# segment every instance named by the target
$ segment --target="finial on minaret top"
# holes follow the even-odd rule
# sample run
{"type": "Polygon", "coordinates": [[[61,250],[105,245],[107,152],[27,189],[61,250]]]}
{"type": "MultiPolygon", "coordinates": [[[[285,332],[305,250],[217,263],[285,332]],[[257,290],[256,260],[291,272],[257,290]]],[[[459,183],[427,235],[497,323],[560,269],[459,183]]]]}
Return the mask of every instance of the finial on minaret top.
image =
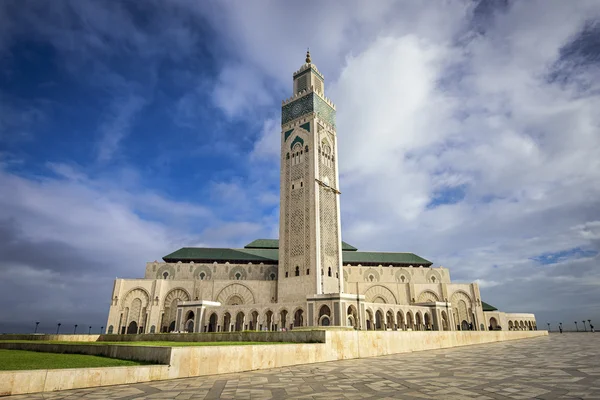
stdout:
{"type": "Polygon", "coordinates": [[[311,63],[310,52],[308,48],[307,47],[306,60],[305,58],[306,63],[310,64],[311,63]]]}

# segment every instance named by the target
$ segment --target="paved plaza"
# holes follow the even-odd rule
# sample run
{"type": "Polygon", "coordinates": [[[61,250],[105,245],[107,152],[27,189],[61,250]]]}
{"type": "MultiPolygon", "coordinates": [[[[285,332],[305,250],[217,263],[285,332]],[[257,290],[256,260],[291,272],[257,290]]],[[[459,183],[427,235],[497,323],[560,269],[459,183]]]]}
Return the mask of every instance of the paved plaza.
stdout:
{"type": "Polygon", "coordinates": [[[566,333],[531,339],[371,358],[340,361],[241,373],[108,387],[14,396],[10,400],[29,399],[223,399],[472,399],[600,399],[600,334],[582,333],[566,333]]]}

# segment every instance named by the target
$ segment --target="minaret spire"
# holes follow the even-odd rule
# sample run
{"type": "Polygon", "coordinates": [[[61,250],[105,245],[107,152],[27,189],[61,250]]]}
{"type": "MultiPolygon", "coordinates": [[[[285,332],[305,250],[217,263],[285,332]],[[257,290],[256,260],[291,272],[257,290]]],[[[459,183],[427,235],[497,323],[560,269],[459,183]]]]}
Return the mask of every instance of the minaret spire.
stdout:
{"type": "Polygon", "coordinates": [[[311,60],[309,48],[307,48],[307,50],[305,62],[309,64],[311,63],[311,60]]]}

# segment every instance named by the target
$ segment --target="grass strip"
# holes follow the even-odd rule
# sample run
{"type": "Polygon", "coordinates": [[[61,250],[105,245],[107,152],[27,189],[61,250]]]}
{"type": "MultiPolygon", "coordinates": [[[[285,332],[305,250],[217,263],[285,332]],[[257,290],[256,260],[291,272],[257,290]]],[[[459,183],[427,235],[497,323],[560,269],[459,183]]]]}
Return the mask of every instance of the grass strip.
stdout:
{"type": "Polygon", "coordinates": [[[12,350],[0,349],[0,370],[23,370],[46,369],[81,368],[109,367],[126,366],[149,365],[149,363],[134,361],[116,359],[98,356],[74,354],[65,354],[38,352],[21,350],[12,350]]]}

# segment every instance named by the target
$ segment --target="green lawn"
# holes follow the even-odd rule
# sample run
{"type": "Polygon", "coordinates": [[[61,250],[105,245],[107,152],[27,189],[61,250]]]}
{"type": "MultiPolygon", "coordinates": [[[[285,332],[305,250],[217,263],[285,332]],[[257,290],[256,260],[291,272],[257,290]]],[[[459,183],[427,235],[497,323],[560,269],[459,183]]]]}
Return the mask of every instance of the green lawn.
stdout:
{"type": "Polygon", "coordinates": [[[187,342],[165,341],[136,341],[128,342],[124,341],[110,342],[109,341],[103,342],[77,342],[65,341],[17,340],[2,340],[0,343],[31,343],[54,344],[81,345],[79,344],[92,345],[121,345],[144,346],[178,347],[195,346],[223,346],[246,345],[257,345],[280,344],[295,344],[290,342],[187,342]]]}
{"type": "Polygon", "coordinates": [[[46,353],[20,350],[10,350],[0,349],[0,370],[21,370],[44,369],[81,368],[146,365],[148,363],[115,359],[103,357],[87,355],[46,353]]]}

